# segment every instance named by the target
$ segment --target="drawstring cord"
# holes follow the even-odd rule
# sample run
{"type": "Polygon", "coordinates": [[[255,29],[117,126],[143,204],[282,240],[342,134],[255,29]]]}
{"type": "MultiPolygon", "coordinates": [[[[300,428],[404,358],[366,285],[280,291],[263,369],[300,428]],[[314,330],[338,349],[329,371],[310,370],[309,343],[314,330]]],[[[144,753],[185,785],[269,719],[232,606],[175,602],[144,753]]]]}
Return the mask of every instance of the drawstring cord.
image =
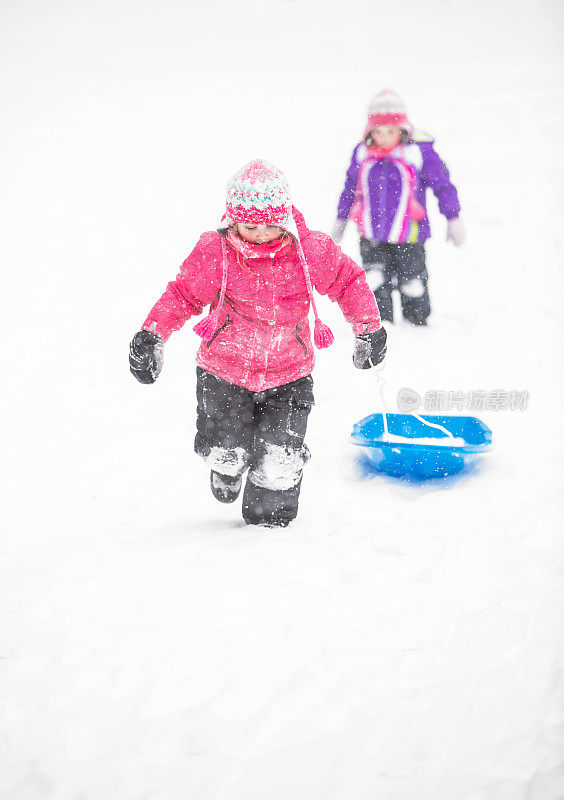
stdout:
{"type": "Polygon", "coordinates": [[[311,304],[313,309],[315,321],[314,326],[314,343],[318,349],[329,347],[334,341],[334,336],[329,326],[323,323],[319,317],[315,303],[312,285],[308,267],[300,240],[297,238],[296,243],[297,250],[304,274],[311,304]]]}
{"type": "Polygon", "coordinates": [[[209,313],[208,316],[196,324],[193,329],[195,333],[203,339],[209,341],[213,336],[218,326],[219,316],[225,295],[227,283],[227,256],[225,236],[221,235],[222,261],[222,280],[218,303],[214,311],[209,313]]]}

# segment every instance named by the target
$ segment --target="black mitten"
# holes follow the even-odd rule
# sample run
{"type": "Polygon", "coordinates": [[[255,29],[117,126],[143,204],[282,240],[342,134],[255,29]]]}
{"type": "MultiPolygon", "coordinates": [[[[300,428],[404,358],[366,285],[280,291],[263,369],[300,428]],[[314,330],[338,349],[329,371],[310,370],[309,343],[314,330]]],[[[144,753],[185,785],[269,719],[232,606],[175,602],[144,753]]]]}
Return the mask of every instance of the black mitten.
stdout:
{"type": "Polygon", "coordinates": [[[361,334],[355,337],[355,346],[353,356],[353,362],[355,367],[359,369],[367,369],[382,362],[386,354],[386,345],[387,335],[384,328],[380,328],[379,330],[373,333],[361,334]]]}
{"type": "Polygon", "coordinates": [[[156,335],[146,330],[142,330],[135,334],[130,344],[129,361],[131,372],[138,381],[144,384],[151,384],[156,380],[161,370],[163,362],[163,353],[164,343],[162,339],[156,335]]]}

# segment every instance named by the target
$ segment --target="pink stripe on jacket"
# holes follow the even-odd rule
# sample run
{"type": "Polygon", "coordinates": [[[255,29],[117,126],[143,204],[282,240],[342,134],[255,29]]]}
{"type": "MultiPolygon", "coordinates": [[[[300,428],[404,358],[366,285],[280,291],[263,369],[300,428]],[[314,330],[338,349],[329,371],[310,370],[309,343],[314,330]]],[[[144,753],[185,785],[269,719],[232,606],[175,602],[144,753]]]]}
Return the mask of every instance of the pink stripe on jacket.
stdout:
{"type": "MultiPolygon", "coordinates": [[[[315,361],[308,318],[310,302],[305,278],[294,241],[290,246],[281,250],[273,257],[246,259],[228,243],[227,248],[227,286],[217,328],[211,339],[202,342],[197,355],[197,365],[219,377],[255,392],[288,383],[311,373],[315,361]]],[[[345,254],[326,234],[308,229],[300,212],[294,208],[293,212],[313,285],[318,292],[337,302],[355,334],[377,331],[381,326],[379,311],[373,294],[366,283],[364,270],[345,254]]],[[[207,305],[215,308],[219,297],[222,275],[222,253],[220,233],[212,231],[202,234],[194,249],[181,266],[181,270],[152,309],[142,327],[166,340],[192,316],[199,316],[207,305]]]]}

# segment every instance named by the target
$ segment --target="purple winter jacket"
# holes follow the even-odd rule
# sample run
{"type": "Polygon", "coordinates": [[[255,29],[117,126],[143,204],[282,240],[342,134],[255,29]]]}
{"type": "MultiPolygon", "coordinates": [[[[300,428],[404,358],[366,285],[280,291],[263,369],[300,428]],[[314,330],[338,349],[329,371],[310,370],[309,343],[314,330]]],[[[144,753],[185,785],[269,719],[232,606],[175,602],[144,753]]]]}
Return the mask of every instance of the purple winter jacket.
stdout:
{"type": "Polygon", "coordinates": [[[437,198],[440,212],[448,219],[457,218],[460,212],[460,206],[456,189],[450,180],[448,169],[435,150],[432,141],[410,141],[398,146],[384,159],[372,159],[361,172],[361,166],[366,159],[370,159],[370,154],[364,142],[357,144],[353,152],[342,193],[339,200],[337,218],[343,220],[348,219],[352,211],[361,235],[366,238],[386,242],[403,242],[422,243],[431,236],[429,221],[426,213],[426,192],[429,187],[437,198]],[[400,170],[393,159],[402,160],[411,167],[414,180],[412,189],[413,197],[425,211],[425,215],[420,220],[408,219],[401,233],[397,224],[397,214],[409,212],[400,209],[405,187],[400,170]],[[357,207],[359,198],[362,202],[362,221],[355,218],[353,206],[357,207]],[[358,187],[360,175],[362,187],[358,187]],[[357,192],[362,194],[360,199],[357,192]]]}

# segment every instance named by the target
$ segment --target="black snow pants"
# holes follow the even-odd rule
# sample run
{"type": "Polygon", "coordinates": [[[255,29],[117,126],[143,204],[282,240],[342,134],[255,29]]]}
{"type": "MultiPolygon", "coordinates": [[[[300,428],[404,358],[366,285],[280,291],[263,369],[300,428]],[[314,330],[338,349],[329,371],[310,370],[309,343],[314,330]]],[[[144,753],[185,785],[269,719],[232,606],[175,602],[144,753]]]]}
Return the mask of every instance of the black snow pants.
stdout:
{"type": "Polygon", "coordinates": [[[304,443],[309,413],[314,403],[312,377],[309,375],[287,384],[260,392],[253,392],[221,379],[198,367],[197,372],[197,431],[194,450],[205,459],[211,470],[232,477],[241,476],[248,468],[248,473],[243,496],[243,518],[248,524],[285,525],[297,516],[303,466],[309,459],[309,451],[304,443]]]}
{"type": "Polygon", "coordinates": [[[431,313],[424,245],[417,243],[389,243],[360,238],[360,252],[368,283],[376,298],[382,319],[393,323],[393,310],[392,293],[395,288],[399,291],[403,317],[414,325],[425,325],[427,318],[431,313]]]}

